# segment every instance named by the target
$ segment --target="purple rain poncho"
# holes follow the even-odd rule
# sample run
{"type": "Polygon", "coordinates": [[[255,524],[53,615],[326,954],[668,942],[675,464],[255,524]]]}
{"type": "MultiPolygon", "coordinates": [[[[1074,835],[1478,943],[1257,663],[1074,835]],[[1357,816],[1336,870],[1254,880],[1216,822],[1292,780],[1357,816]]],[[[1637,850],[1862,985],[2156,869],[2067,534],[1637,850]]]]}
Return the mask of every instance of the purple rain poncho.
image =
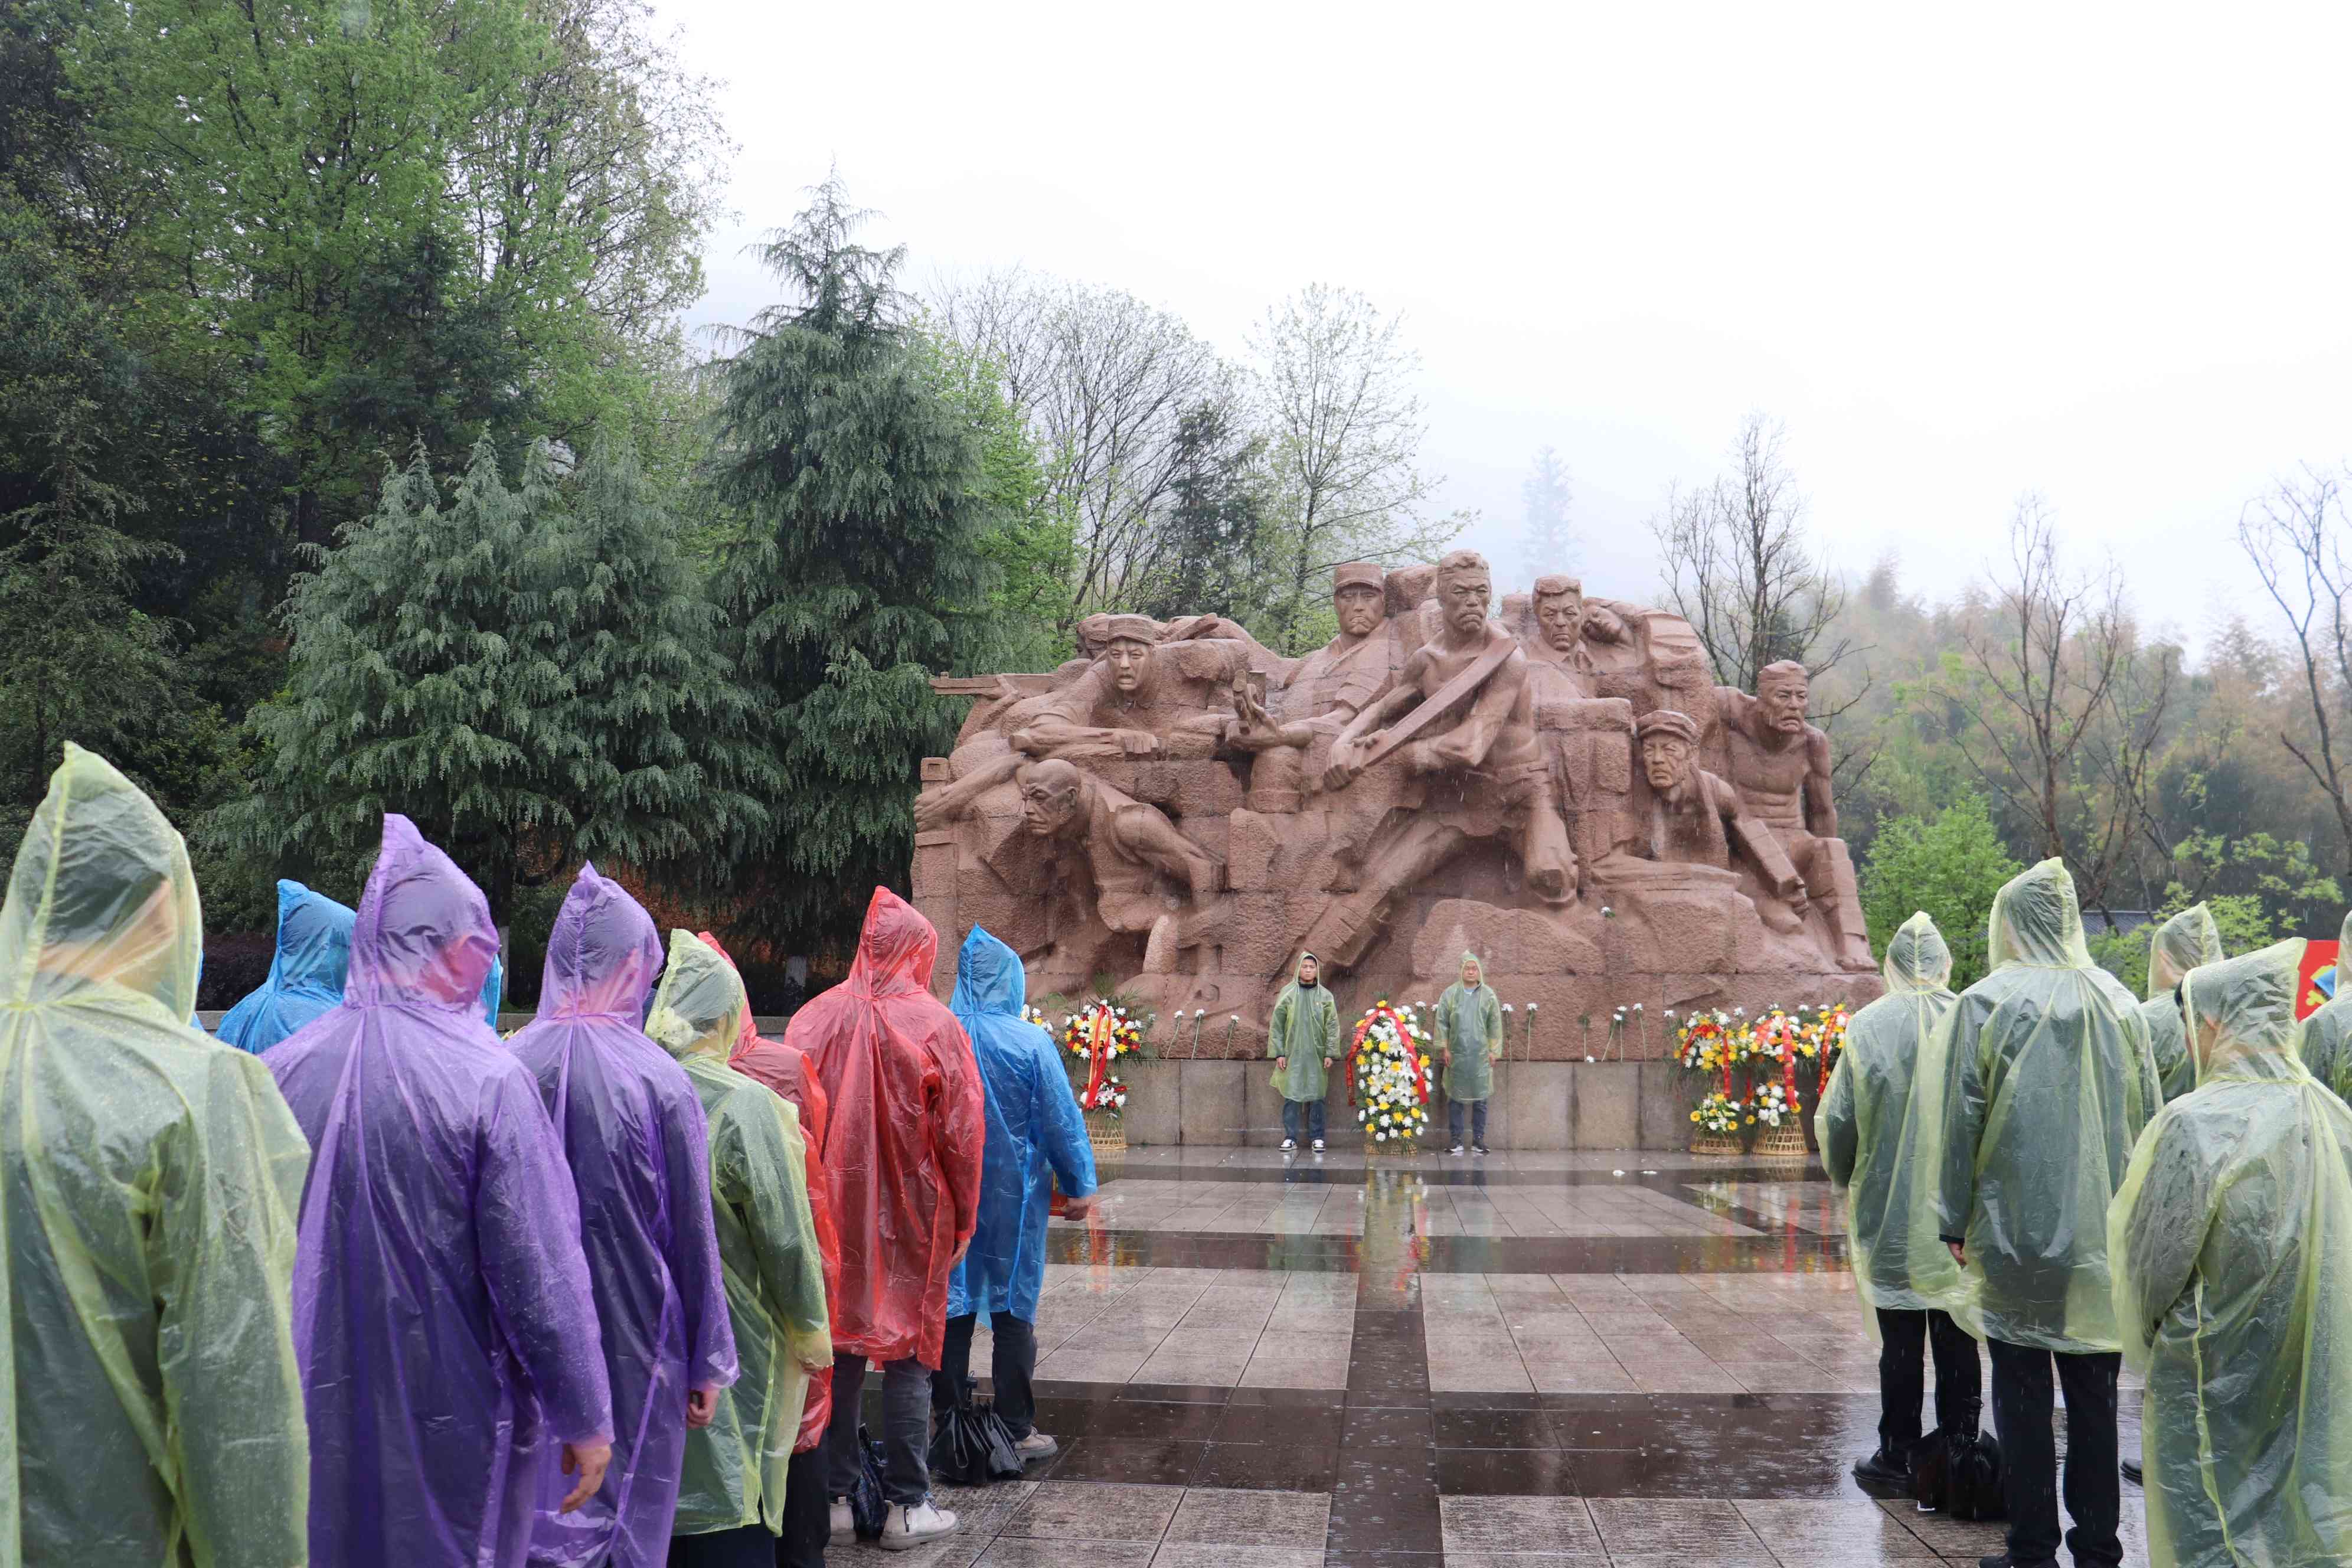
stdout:
{"type": "Polygon", "coordinates": [[[498,942],[484,896],[405,818],[393,814],[358,910],[344,1003],[264,1056],[314,1152],[299,1215],[293,1310],[311,1440],[310,1560],[341,1568],[518,1568],[527,1558],[541,1460],[555,1445],[611,1437],[610,1399],[571,1175],[531,1075],[480,1019],[480,992],[498,942]]]}
{"type": "Polygon", "coordinates": [[[538,1081],[577,1185],[583,1241],[599,1313],[617,1437],[603,1491],[574,1513],[554,1512],[572,1485],[551,1459],[543,1468],[530,1562],[558,1568],[661,1568],[667,1560],[685,1451],[687,1391],[731,1385],[738,1365],[713,1217],[704,1108],[685,1069],[638,1027],[664,956],[655,922],[620,885],[601,876],[583,866],[558,917],[549,943],[537,1018],[509,1043],[538,1081]]]}
{"type": "Polygon", "coordinates": [[[265,984],[237,1002],[221,1019],[215,1037],[222,1041],[256,1055],[267,1051],[342,1001],[354,911],[294,879],[278,881],[278,914],[275,952],[265,984]]]}

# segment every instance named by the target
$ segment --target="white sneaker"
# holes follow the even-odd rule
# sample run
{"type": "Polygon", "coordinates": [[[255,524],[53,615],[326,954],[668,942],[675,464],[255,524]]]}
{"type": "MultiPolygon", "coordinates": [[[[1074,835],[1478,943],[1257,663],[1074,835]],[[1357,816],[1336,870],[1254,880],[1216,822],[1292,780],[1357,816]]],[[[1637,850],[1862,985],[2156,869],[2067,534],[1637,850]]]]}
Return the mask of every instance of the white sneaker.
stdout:
{"type": "Polygon", "coordinates": [[[929,1498],[918,1505],[891,1505],[878,1544],[885,1551],[907,1551],[956,1532],[960,1527],[957,1514],[936,1508],[929,1498]]]}
{"type": "Polygon", "coordinates": [[[1296,1140],[1286,1138],[1279,1146],[1282,1152],[1295,1152],[1297,1146],[1296,1140]]]}
{"type": "Polygon", "coordinates": [[[1014,1451],[1024,1465],[1053,1458],[1058,1451],[1057,1441],[1051,1436],[1034,1430],[1014,1445],[1014,1451]]]}
{"type": "Polygon", "coordinates": [[[855,1518],[848,1500],[845,1498],[832,1499],[831,1506],[829,1546],[850,1546],[856,1542],[855,1518]]]}
{"type": "Polygon", "coordinates": [[[1449,1149],[1448,1153],[1453,1156],[1463,1156],[1466,1151],[1464,1144],[1457,1142],[1449,1149]]]}
{"type": "Polygon", "coordinates": [[[1313,1140],[1312,1148],[1313,1152],[1319,1153],[1325,1152],[1326,1146],[1325,1141],[1321,1139],[1313,1140]]]}

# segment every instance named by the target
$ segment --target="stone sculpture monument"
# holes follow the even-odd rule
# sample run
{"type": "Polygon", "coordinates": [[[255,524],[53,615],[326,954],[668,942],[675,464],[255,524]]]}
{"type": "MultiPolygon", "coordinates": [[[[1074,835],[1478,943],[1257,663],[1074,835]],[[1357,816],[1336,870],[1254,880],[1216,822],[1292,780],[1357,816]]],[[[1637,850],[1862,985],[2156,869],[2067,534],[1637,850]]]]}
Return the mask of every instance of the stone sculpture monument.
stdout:
{"type": "Polygon", "coordinates": [[[926,760],[917,812],[916,902],[950,941],[982,923],[1023,954],[1034,994],[1084,993],[1101,973],[1162,1011],[1203,1008],[1260,1026],[1297,952],[1314,950],[1349,1002],[1428,1000],[1448,983],[1465,947],[1485,956],[1489,984],[1559,1026],[1534,1035],[1533,1057],[1581,1055],[1573,1021],[1639,1002],[1661,1023],[1666,1009],[1864,999],[1876,993],[1850,858],[1838,837],[1826,737],[1805,719],[1810,687],[1801,665],[1770,666],[1753,694],[1717,686],[1688,623],[1654,608],[1586,595],[1576,579],[1549,575],[1496,607],[1487,563],[1462,550],[1436,563],[1391,570],[1356,562],[1334,573],[1338,636],[1302,658],[1279,657],[1222,616],[1092,616],[1080,625],[1082,656],[1048,673],[936,680],[938,690],[975,699],[950,756],[926,760]]]}

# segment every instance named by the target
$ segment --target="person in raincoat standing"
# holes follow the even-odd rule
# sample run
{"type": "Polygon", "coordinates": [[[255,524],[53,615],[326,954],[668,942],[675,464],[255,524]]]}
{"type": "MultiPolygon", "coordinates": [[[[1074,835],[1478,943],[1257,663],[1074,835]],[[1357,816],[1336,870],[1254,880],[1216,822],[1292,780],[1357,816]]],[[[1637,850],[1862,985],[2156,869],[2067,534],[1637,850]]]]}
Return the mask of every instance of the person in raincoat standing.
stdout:
{"type": "Polygon", "coordinates": [[[2296,991],[2305,944],[2298,939],[2190,971],[2183,986],[2188,1031],[2200,1073],[2195,1092],[2168,1105],[2139,1142],[2107,1220],[2116,1303],[2128,1359],[2145,1373],[2143,1452],[2150,1555],[2156,1565],[2319,1564],[2352,1561],[2352,1418],[2343,1390],[2352,1362],[2352,1110],[2313,1080],[2294,1050],[2296,991]]]}
{"type": "MultiPolygon", "coordinates": [[[[803,1050],[760,1035],[748,1007],[727,1065],[768,1088],[795,1108],[806,1152],[806,1191],[824,1267],[828,1318],[834,1315],[840,1274],[840,1245],[831,1211],[830,1181],[824,1163],[829,1106],[803,1050]]],[[[825,1373],[811,1378],[788,1472],[782,1529],[778,1549],[778,1568],[821,1568],[830,1532],[830,1511],[823,1443],[829,1427],[832,1382],[829,1355],[825,1373]]],[[[713,932],[698,931],[698,940],[732,965],[732,958],[713,932]]]]}
{"type": "Polygon", "coordinates": [[[102,759],[69,743],[19,847],[0,915],[0,1151],[5,1151],[0,1235],[10,1330],[0,1368],[1,1560],[13,1563],[194,1564],[198,1568],[291,1568],[307,1561],[308,1451],[290,1309],[295,1215],[309,1150],[260,1063],[190,1028],[203,921],[184,842],[153,804],[102,759]]]}
{"type": "Polygon", "coordinates": [[[1463,952],[1457,982],[1440,995],[1435,1013],[1435,1045],[1445,1068],[1444,1086],[1446,1094],[1450,1154],[1464,1154],[1464,1106],[1470,1108],[1471,1148],[1480,1156],[1490,1152],[1484,1142],[1493,1083],[1493,1063],[1503,1056],[1505,1039],[1502,1012],[1496,992],[1484,985],[1482,966],[1475,952],[1463,952]]]}
{"type": "Polygon", "coordinates": [[[2149,1036],[2151,1051],[2164,1100],[2168,1102],[2189,1093],[2196,1086],[2197,1071],[2190,1056],[2178,987],[2189,970],[2222,960],[2224,955],[2218,927],[2207,906],[2200,903],[2161,923],[2152,936],[2146,999],[2138,1011],[2149,1036]]]}
{"type": "Polygon", "coordinates": [[[278,914],[275,953],[265,983],[234,1005],[222,1018],[214,1037],[257,1056],[339,1004],[342,999],[354,914],[349,908],[293,880],[278,881],[278,914]]]}
{"type": "Polygon", "coordinates": [[[614,1436],[610,1394],[572,1175],[533,1077],[481,1019],[481,988],[499,942],[485,897],[405,816],[385,816],[382,848],[357,911],[345,1001],[263,1057],[315,1152],[301,1203],[293,1304],[310,1436],[310,1561],[341,1568],[517,1568],[526,1561],[547,1449],[574,1483],[557,1511],[574,1510],[601,1489],[614,1436]]]}
{"type": "Polygon", "coordinates": [[[2341,924],[2336,968],[2336,987],[2333,998],[2304,1020],[2298,1047],[2300,1058],[2315,1079],[2340,1098],[2352,1101],[2352,985],[2346,983],[2352,971],[2352,913],[2348,913],[2341,924]]]}
{"type": "Polygon", "coordinates": [[[1315,953],[1303,952],[1291,980],[1278,995],[1270,1017],[1266,1055],[1276,1063],[1272,1083],[1283,1098],[1284,1151],[1295,1151],[1303,1136],[1310,1141],[1315,1152],[1325,1151],[1328,1068],[1335,1064],[1339,1050],[1339,1019],[1336,1002],[1329,989],[1319,983],[1319,966],[1315,953]]]}
{"type": "Polygon", "coordinates": [[[2050,859],[2012,879],[1997,895],[1989,923],[1989,974],[1961,994],[1935,1033],[1920,1069],[1924,1093],[1940,1101],[1921,1131],[1932,1137],[1928,1168],[1937,1173],[1934,1232],[1967,1273],[1950,1303],[1959,1321],[1989,1343],[1997,1430],[2004,1451],[2010,1556],[2017,1568],[2053,1563],[2060,1543],[2052,1370],[2064,1388],[2069,1436],[2064,1488],[2074,1528],[2065,1540],[2079,1565],[2120,1563],[2116,1387],[2121,1351],[2103,1221],[2138,1136],[2162,1101],[2137,999],[2089,959],[2074,883],[2061,861],[2050,859]]]}
{"type": "Polygon", "coordinates": [[[929,1500],[929,1377],[942,1355],[950,1271],[974,1231],[985,1139],[984,1100],[970,1039],[950,1012],[929,994],[939,937],[928,921],[887,889],[875,889],[847,978],[804,1005],[793,1017],[784,1042],[806,1053],[829,1102],[828,1160],[842,1259],[835,1321],[832,1424],[826,1441],[833,1542],[851,1540],[850,1494],[862,1469],[858,1441],[860,1395],[869,1360],[883,1370],[886,1537],[907,1546],[955,1531],[958,1521],[929,1500]]]}
{"type": "Polygon", "coordinates": [[[714,1226],[703,1107],[685,1069],[643,1035],[640,1025],[663,955],[655,922],[625,889],[587,865],[581,870],[558,915],[546,951],[537,1017],[508,1043],[534,1076],[572,1173],[611,1394],[617,1443],[604,1490],[572,1513],[554,1510],[570,1488],[551,1462],[543,1465],[531,1560],[554,1568],[661,1568],[668,1553],[688,1428],[709,1424],[723,1390],[736,1379],[737,1360],[714,1226]]]}
{"type": "Polygon", "coordinates": [[[833,1352],[821,1255],[805,1193],[806,1152],[794,1107],[725,1064],[749,1009],[741,980],[729,961],[688,932],[675,931],[663,979],[646,1024],[647,1036],[682,1063],[708,1117],[712,1203],[741,1374],[708,1427],[689,1432],[669,1563],[675,1568],[771,1568],[783,1523],[789,1466],[811,1376],[830,1374],[833,1352]]]}
{"type": "MultiPolygon", "coordinates": [[[[1923,1144],[1906,1136],[1919,1055],[1957,999],[1948,985],[1953,959],[1931,917],[1917,911],[1890,939],[1882,967],[1885,994],[1851,1015],[1843,1048],[1817,1120],[1822,1157],[1832,1183],[1846,1195],[1851,1266],[1861,1295],[1879,1331],[1882,1412],[1877,1450],[1853,1467],[1857,1480],[1898,1487],[1911,1480],[1913,1451],[1920,1443],[1924,1353],[1932,1353],[1937,1373],[1936,1407],[1938,1430],[1963,1437],[1979,1432],[1982,1405],[1982,1374],[1976,1342],[1914,1281],[1906,1229],[1925,1173],[1911,1163],[1923,1144]]],[[[1937,1280],[1949,1280],[1954,1268],[1945,1258],[1937,1280]]]]}
{"type": "Polygon", "coordinates": [[[1043,1283],[1050,1201],[1056,1183],[1068,1199],[1066,1216],[1081,1220],[1090,1212],[1097,1177],[1084,1119],[1048,1033],[1023,1018],[1026,974],[1018,955],[987,931],[975,926],[961,947],[951,1009],[971,1037],[985,1095],[986,1142],[977,1224],[970,1247],[951,1274],[943,1359],[934,1381],[934,1405],[946,1410],[961,1400],[978,1317],[988,1316],[992,1337],[993,1409],[1004,1422],[1024,1463],[1039,1461],[1058,1452],[1055,1438],[1034,1429],[1035,1322],[1043,1283]]]}

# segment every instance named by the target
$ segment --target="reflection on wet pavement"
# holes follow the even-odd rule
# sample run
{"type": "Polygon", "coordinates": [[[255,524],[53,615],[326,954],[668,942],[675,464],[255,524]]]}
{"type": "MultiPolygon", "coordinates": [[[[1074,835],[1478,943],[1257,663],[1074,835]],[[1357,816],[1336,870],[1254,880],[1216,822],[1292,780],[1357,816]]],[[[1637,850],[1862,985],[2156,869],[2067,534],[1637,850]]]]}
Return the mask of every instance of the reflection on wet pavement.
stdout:
{"type": "MultiPolygon", "coordinates": [[[[1105,1172],[1104,1204],[1086,1224],[1054,1223],[1039,1321],[1038,1426],[1061,1439],[1061,1452],[1019,1484],[947,1496],[968,1523],[959,1537],[891,1561],[950,1568],[1129,1564],[1172,1568],[1781,1568],[1974,1562],[2002,1546],[2000,1527],[1953,1522],[1859,1490],[1849,1467],[1876,1445],[1876,1357],[1844,1259],[1842,1215],[1818,1169],[1645,1153],[1498,1154],[1482,1162],[1187,1148],[1136,1151],[1105,1172]]],[[[2127,1560],[2146,1561],[2137,1491],[2126,1488],[2127,1560]]],[[[883,1554],[859,1546],[827,1560],[873,1565],[883,1554]]],[[[2125,1452],[2137,1451],[2136,1401],[2126,1401],[2125,1452]]],[[[988,1364],[984,1330],[972,1364],[988,1364]]]]}

